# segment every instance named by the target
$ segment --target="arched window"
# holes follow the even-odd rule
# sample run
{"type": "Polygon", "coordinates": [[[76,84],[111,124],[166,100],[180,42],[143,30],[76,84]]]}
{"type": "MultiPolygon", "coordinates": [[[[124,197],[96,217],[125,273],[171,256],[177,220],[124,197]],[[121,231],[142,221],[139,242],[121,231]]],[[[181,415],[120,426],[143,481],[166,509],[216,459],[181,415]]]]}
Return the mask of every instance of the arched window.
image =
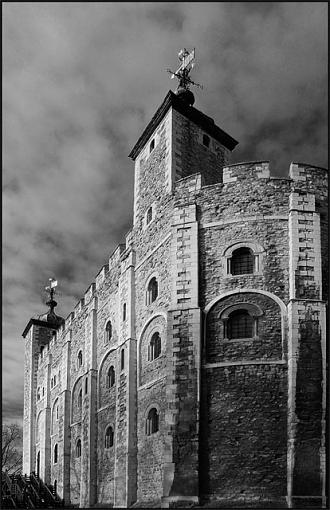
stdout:
{"type": "Polygon", "coordinates": [[[54,463],[55,465],[58,461],[58,446],[59,445],[55,444],[54,449],[54,463]]]}
{"type": "Polygon", "coordinates": [[[149,154],[154,150],[155,144],[155,139],[152,139],[149,146],[149,154]]]}
{"type": "Polygon", "coordinates": [[[229,317],[227,321],[227,335],[228,339],[251,338],[254,336],[254,318],[249,314],[247,310],[242,309],[240,310],[235,310],[229,314],[229,317]]]}
{"type": "Polygon", "coordinates": [[[149,410],[148,416],[146,422],[146,435],[150,436],[151,434],[156,433],[159,429],[159,416],[156,408],[153,408],[149,410]]]}
{"type": "Polygon", "coordinates": [[[77,360],[78,368],[82,366],[83,358],[81,349],[78,354],[77,360]]]}
{"type": "Polygon", "coordinates": [[[78,408],[81,409],[82,407],[82,390],[81,388],[78,394],[78,408]]]}
{"type": "Polygon", "coordinates": [[[108,426],[106,430],[105,437],[105,442],[104,444],[106,449],[111,448],[113,445],[114,439],[114,435],[113,428],[110,426],[108,426]]]}
{"type": "Polygon", "coordinates": [[[124,368],[125,360],[125,352],[124,347],[121,351],[121,370],[125,369],[124,368]]]}
{"type": "Polygon", "coordinates": [[[203,145],[207,147],[209,147],[210,143],[210,137],[205,134],[203,136],[203,145]]]}
{"type": "Polygon", "coordinates": [[[106,325],[105,334],[105,342],[109,342],[111,340],[112,336],[112,324],[110,320],[109,320],[106,325]]]}
{"type": "Polygon", "coordinates": [[[154,277],[149,281],[147,289],[147,297],[146,301],[148,306],[150,304],[157,299],[158,295],[158,283],[155,277],[154,277]]]}
{"type": "Polygon", "coordinates": [[[246,247],[242,247],[237,249],[232,253],[231,262],[231,274],[234,275],[249,274],[254,272],[254,257],[253,253],[251,249],[246,247]]]}
{"type": "Polygon", "coordinates": [[[161,338],[158,332],[156,332],[152,335],[148,349],[148,361],[151,361],[159,357],[161,353],[161,338]]]}
{"type": "Polygon", "coordinates": [[[146,217],[146,221],[147,225],[152,221],[152,205],[147,211],[146,217]]]}
{"type": "Polygon", "coordinates": [[[76,447],[75,452],[77,458],[81,457],[81,439],[78,439],[76,443],[76,447]]]}
{"type": "Polygon", "coordinates": [[[127,314],[126,313],[126,303],[124,303],[123,306],[123,321],[127,320],[126,319],[127,314]]]}
{"type": "Polygon", "coordinates": [[[113,366],[111,366],[108,370],[106,378],[106,387],[109,388],[113,387],[115,382],[115,371],[113,366]]]}

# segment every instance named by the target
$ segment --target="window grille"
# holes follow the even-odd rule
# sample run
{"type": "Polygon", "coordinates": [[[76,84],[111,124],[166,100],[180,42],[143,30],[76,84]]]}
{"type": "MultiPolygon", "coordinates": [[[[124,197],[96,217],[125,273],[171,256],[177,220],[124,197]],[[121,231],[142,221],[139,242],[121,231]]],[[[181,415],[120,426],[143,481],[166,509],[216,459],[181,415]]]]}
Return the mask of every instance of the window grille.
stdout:
{"type": "Polygon", "coordinates": [[[107,374],[106,383],[106,387],[109,388],[113,387],[115,382],[115,371],[113,366],[111,366],[108,371],[107,374]]]}
{"type": "Polygon", "coordinates": [[[114,435],[113,428],[110,426],[109,426],[106,431],[105,438],[105,448],[107,449],[113,446],[114,439],[114,435]]]}
{"type": "Polygon", "coordinates": [[[231,260],[231,274],[234,275],[249,274],[254,272],[254,257],[252,252],[250,248],[243,247],[239,248],[233,252],[231,260]]]}
{"type": "Polygon", "coordinates": [[[157,299],[158,295],[158,283],[155,277],[152,277],[148,285],[147,292],[147,305],[151,304],[153,302],[157,299]]]}
{"type": "Polygon", "coordinates": [[[254,318],[250,316],[246,310],[234,310],[229,316],[227,326],[227,334],[229,339],[248,338],[252,338],[254,335],[254,318]]]}
{"type": "Polygon", "coordinates": [[[112,334],[112,324],[110,320],[109,320],[106,325],[105,334],[105,341],[108,342],[111,340],[112,334]]]}
{"type": "Polygon", "coordinates": [[[149,436],[154,433],[156,433],[159,429],[159,416],[156,408],[153,408],[149,411],[146,423],[146,434],[149,436]]]}
{"type": "Polygon", "coordinates": [[[157,332],[152,335],[148,350],[148,361],[151,361],[159,357],[161,353],[161,338],[158,332],[157,332]]]}
{"type": "Polygon", "coordinates": [[[82,440],[78,439],[76,445],[76,456],[77,458],[81,457],[81,441],[82,440]]]}

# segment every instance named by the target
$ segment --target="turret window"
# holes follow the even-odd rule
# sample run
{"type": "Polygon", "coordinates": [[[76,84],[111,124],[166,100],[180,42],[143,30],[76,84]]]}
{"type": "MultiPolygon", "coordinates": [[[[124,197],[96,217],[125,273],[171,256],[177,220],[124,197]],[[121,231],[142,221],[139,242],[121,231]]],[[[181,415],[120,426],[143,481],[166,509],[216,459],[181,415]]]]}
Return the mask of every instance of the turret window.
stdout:
{"type": "Polygon", "coordinates": [[[106,387],[109,388],[113,387],[115,383],[115,371],[113,366],[111,366],[108,370],[106,380],[106,387]]]}
{"type": "Polygon", "coordinates": [[[104,442],[105,449],[108,449],[112,447],[114,442],[114,432],[112,427],[110,426],[108,427],[107,427],[105,435],[105,444],[104,442]]]}
{"type": "Polygon", "coordinates": [[[161,352],[161,338],[158,332],[156,332],[152,335],[148,349],[148,361],[152,361],[160,356],[161,352]]]}
{"type": "Polygon", "coordinates": [[[152,434],[156,433],[159,429],[159,416],[158,412],[156,408],[152,408],[148,413],[147,419],[146,422],[146,435],[149,436],[152,434]]]}
{"type": "Polygon", "coordinates": [[[158,295],[158,282],[156,278],[154,277],[148,282],[146,301],[147,305],[149,305],[157,299],[158,295]]]}

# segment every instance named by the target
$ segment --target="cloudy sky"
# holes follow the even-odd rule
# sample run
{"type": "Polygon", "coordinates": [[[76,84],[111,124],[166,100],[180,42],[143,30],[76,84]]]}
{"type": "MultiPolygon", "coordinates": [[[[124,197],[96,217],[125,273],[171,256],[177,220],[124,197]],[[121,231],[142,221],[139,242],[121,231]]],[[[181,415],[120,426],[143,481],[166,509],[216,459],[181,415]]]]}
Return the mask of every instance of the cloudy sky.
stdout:
{"type": "Polygon", "coordinates": [[[66,317],[92,281],[100,268],[132,225],[133,163],[127,156],[169,89],[175,90],[176,83],[170,80],[165,68],[176,69],[178,50],[196,48],[196,65],[191,78],[205,86],[203,90],[195,89],[196,107],[215,119],[218,125],[239,141],[231,162],[270,159],[274,175],[286,175],[291,160],[325,167],[327,161],[327,3],[234,2],[144,3],[67,3],[3,2],[3,361],[3,416],[6,421],[22,421],[24,340],[21,335],[30,317],[46,310],[44,289],[49,277],[55,276],[59,282],[58,313],[66,317]]]}

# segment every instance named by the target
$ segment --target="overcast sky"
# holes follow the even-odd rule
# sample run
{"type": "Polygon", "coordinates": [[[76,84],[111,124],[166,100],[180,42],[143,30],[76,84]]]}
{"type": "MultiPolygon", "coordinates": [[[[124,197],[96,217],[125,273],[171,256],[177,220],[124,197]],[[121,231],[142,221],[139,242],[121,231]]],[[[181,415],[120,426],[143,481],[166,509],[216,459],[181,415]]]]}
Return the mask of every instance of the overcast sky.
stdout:
{"type": "Polygon", "coordinates": [[[195,107],[214,118],[215,122],[240,143],[232,154],[232,162],[270,159],[273,175],[286,175],[291,160],[327,167],[327,3],[233,2],[197,3],[66,3],[3,3],[3,362],[3,416],[6,421],[22,421],[23,407],[24,339],[20,336],[30,318],[46,310],[44,288],[51,276],[59,280],[58,313],[66,317],[92,281],[100,268],[132,225],[133,163],[127,156],[169,89],[175,90],[176,82],[170,80],[165,68],[175,69],[178,65],[177,54],[181,48],[196,49],[196,65],[191,78],[204,86],[203,90],[195,89],[195,107]]]}

